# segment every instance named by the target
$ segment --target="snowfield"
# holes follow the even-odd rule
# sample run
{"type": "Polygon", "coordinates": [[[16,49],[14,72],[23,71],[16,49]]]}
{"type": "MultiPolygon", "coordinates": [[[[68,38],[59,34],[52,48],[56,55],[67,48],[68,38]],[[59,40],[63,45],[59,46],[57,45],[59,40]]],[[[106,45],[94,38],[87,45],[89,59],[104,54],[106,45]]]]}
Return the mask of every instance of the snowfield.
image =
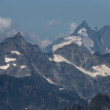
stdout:
{"type": "Polygon", "coordinates": [[[58,49],[63,47],[67,45],[71,45],[69,44],[74,43],[78,45],[79,46],[81,46],[82,45],[81,38],[80,36],[70,36],[66,38],[64,38],[65,41],[63,43],[57,44],[53,46],[52,51],[54,51],[54,52],[58,49]]]}
{"type": "Polygon", "coordinates": [[[84,68],[78,66],[72,63],[60,55],[54,54],[54,56],[53,60],[50,60],[58,63],[63,62],[64,62],[72,65],[77,68],[77,69],[83,73],[88,75],[92,77],[97,77],[98,75],[103,76],[109,76],[110,74],[110,67],[106,66],[105,64],[98,66],[92,66],[93,71],[89,71],[84,69],[84,68]]]}

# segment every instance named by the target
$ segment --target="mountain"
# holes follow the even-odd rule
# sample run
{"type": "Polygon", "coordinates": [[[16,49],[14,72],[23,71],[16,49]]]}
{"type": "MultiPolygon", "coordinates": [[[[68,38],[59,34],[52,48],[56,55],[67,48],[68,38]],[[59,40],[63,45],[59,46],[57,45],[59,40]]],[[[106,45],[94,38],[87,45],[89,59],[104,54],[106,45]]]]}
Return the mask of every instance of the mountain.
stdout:
{"type": "Polygon", "coordinates": [[[48,52],[51,51],[55,52],[58,48],[62,48],[63,46],[68,45],[72,43],[74,43],[88,51],[93,54],[93,53],[98,52],[101,54],[104,54],[109,52],[109,50],[108,45],[105,45],[106,42],[103,42],[103,37],[100,35],[102,35],[101,32],[102,32],[101,30],[93,29],[90,27],[89,26],[86,21],[83,21],[76,29],[72,34],[67,37],[63,38],[60,38],[55,41],[44,49],[48,52]]]}
{"type": "Polygon", "coordinates": [[[89,101],[89,100],[97,94],[101,92],[101,93],[105,93],[109,94],[109,88],[107,85],[109,84],[110,74],[110,64],[108,58],[103,56],[97,56],[90,53],[84,49],[83,49],[77,45],[73,43],[72,44],[65,46],[62,48],[60,48],[53,53],[53,56],[52,53],[49,57],[49,60],[54,63],[57,63],[57,69],[59,69],[60,73],[56,75],[58,76],[56,77],[53,76],[56,83],[64,87],[63,88],[63,89],[67,89],[67,88],[74,91],[74,89],[76,90],[80,97],[81,97],[89,101]],[[60,78],[59,79],[59,80],[56,79],[60,78]]]}
{"type": "Polygon", "coordinates": [[[25,40],[20,33],[18,33],[14,36],[6,39],[0,43],[0,98],[1,103],[5,104],[6,105],[13,110],[25,110],[23,109],[32,110],[57,110],[64,107],[64,106],[68,106],[76,104],[81,104],[79,105],[84,106],[88,104],[88,103],[96,94],[101,93],[105,93],[109,95],[110,95],[110,60],[110,56],[109,54],[101,55],[97,53],[93,54],[82,46],[77,45],[75,42],[71,43],[67,45],[63,45],[61,48],[57,48],[54,52],[47,53],[43,53],[40,49],[38,45],[32,45],[26,42],[25,40]]]}
{"type": "Polygon", "coordinates": [[[0,43],[0,101],[14,110],[27,110],[25,109],[33,110],[56,110],[64,105],[68,105],[76,103],[87,104],[87,102],[79,97],[79,96],[76,91],[66,90],[61,91],[62,88],[58,85],[55,84],[49,76],[49,73],[55,70],[55,68],[45,55],[42,53],[37,45],[32,45],[27,43],[21,35],[22,34],[18,33],[14,36],[15,37],[9,38],[0,43]]]}

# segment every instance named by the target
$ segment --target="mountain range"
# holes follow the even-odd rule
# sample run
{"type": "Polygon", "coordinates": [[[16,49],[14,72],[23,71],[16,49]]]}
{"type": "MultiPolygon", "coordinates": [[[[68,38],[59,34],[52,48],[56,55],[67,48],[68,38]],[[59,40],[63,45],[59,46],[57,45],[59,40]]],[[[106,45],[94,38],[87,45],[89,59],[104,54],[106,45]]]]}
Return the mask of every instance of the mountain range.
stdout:
{"type": "Polygon", "coordinates": [[[22,35],[19,32],[14,36],[6,39],[0,43],[0,99],[0,103],[7,106],[11,110],[56,110],[60,109],[65,106],[69,106],[75,104],[79,104],[84,106],[88,104],[95,95],[99,93],[103,93],[109,95],[110,95],[110,58],[109,49],[110,49],[108,41],[109,35],[109,26],[105,26],[105,27],[99,30],[95,29],[91,29],[84,20],[76,29],[73,34],[65,38],[61,38],[55,41],[49,47],[45,48],[45,52],[42,52],[38,45],[32,45],[26,42],[22,35]]]}

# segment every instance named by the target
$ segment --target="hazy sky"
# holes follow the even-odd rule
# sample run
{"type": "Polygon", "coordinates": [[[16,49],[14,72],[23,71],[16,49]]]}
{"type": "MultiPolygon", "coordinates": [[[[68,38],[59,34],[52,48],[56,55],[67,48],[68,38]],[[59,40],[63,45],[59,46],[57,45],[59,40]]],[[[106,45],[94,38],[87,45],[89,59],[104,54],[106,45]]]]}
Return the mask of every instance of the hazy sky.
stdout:
{"type": "Polygon", "coordinates": [[[93,27],[98,26],[99,28],[106,24],[110,25],[110,0],[0,0],[0,17],[5,18],[10,18],[12,21],[13,27],[22,27],[31,32],[34,32],[38,34],[42,40],[47,38],[51,40],[52,40],[60,35],[62,36],[63,35],[70,32],[70,24],[75,22],[77,24],[81,23],[84,20],[86,20],[91,27],[93,27]]]}

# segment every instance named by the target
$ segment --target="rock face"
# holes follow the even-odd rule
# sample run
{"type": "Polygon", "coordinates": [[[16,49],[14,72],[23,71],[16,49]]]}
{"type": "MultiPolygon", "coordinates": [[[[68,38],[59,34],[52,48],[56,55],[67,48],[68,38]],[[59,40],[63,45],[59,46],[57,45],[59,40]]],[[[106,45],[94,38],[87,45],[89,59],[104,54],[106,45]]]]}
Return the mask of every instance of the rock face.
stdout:
{"type": "MultiPolygon", "coordinates": [[[[57,110],[65,106],[69,106],[74,104],[87,105],[87,102],[97,94],[100,93],[105,93],[110,95],[110,81],[109,83],[110,77],[110,54],[102,55],[96,53],[94,55],[83,46],[81,46],[81,42],[79,38],[72,39],[72,41],[78,40],[77,43],[75,42],[64,43],[53,48],[55,51],[51,53],[42,53],[38,46],[39,45],[32,45],[26,42],[19,32],[13,37],[7,39],[0,43],[0,98],[2,103],[6,105],[13,110],[57,110]]],[[[86,23],[83,23],[85,27],[89,30],[89,28],[86,23]]]]}
{"type": "MultiPolygon", "coordinates": [[[[80,99],[77,94],[71,93],[73,92],[69,92],[63,91],[65,92],[60,92],[57,87],[53,86],[48,84],[45,80],[41,79],[42,78],[38,76],[22,78],[18,79],[12,77],[6,76],[1,76],[0,79],[0,98],[2,102],[3,102],[11,108],[13,109],[11,110],[23,110],[27,109],[32,110],[48,110],[46,109],[53,110],[57,110],[59,108],[63,107],[63,105],[69,105],[78,101],[79,103],[81,102],[80,99]]],[[[81,99],[84,104],[85,102],[81,99]]]]}
{"type": "Polygon", "coordinates": [[[1,102],[0,103],[0,110],[12,110],[10,107],[5,104],[1,102]]]}
{"type": "Polygon", "coordinates": [[[106,49],[108,52],[109,53],[110,53],[109,48],[110,50],[110,42],[109,44],[110,36],[110,26],[107,25],[105,26],[99,30],[99,35],[101,36],[104,46],[105,44],[106,49]]]}
{"type": "Polygon", "coordinates": [[[106,95],[100,94],[98,94],[98,95],[94,97],[89,105],[87,110],[110,110],[110,97],[106,95]]]}
{"type": "Polygon", "coordinates": [[[70,107],[66,107],[61,110],[110,110],[110,97],[106,95],[102,94],[99,94],[95,96],[91,101],[89,105],[85,107],[83,106],[78,105],[74,105],[70,107]]]}
{"type": "Polygon", "coordinates": [[[86,108],[82,106],[78,105],[74,104],[76,105],[74,105],[70,107],[65,107],[61,110],[85,110],[86,108]]]}

